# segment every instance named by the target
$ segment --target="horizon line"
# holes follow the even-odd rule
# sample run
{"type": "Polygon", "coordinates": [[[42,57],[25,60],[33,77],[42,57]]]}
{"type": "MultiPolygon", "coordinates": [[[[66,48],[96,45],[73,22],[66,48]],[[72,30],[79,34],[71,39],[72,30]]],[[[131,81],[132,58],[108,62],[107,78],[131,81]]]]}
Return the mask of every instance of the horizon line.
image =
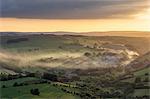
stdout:
{"type": "Polygon", "coordinates": [[[18,32],[22,33],[26,33],[24,32],[30,33],[28,32],[33,33],[37,33],[35,32],[40,33],[44,32],[47,33],[56,33],[60,32],[73,33],[89,33],[96,32],[94,33],[103,32],[150,32],[150,31],[145,30],[147,31],[141,31],[131,30],[125,31],[127,30],[123,31],[119,31],[115,30],[113,31],[91,31],[83,32],[69,31],[23,31],[25,32],[21,31],[0,31],[1,32],[16,32],[20,33],[18,32]]]}

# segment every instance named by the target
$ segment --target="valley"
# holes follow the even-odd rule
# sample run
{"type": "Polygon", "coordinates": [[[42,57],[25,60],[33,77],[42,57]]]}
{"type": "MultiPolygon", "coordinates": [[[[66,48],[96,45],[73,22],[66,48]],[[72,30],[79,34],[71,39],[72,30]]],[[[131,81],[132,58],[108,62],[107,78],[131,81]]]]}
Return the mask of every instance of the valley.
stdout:
{"type": "Polygon", "coordinates": [[[148,99],[149,97],[148,90],[149,92],[149,81],[150,55],[149,44],[150,40],[149,37],[132,37],[110,36],[95,36],[73,35],[65,35],[46,34],[40,33],[42,34],[19,35],[15,36],[11,34],[12,35],[2,35],[0,41],[1,45],[0,50],[0,77],[1,93],[2,93],[0,97],[5,98],[17,98],[21,99],[32,98],[46,98],[50,97],[53,99],[107,99],[124,99],[137,98],[142,99],[142,97],[148,99]],[[36,95],[30,90],[38,90],[40,94],[36,95]],[[142,94],[140,90],[142,90],[142,94]],[[138,94],[140,91],[140,95],[138,94]]]}

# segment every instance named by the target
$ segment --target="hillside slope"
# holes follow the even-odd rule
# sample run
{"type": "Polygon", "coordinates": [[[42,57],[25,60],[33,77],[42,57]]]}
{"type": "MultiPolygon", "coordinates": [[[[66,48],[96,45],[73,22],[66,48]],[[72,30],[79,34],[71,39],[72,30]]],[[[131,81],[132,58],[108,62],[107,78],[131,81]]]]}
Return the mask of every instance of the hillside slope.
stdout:
{"type": "Polygon", "coordinates": [[[131,71],[132,70],[136,70],[141,69],[146,67],[150,67],[150,52],[149,52],[144,55],[139,57],[133,61],[129,64],[128,64],[126,69],[131,71]]]}

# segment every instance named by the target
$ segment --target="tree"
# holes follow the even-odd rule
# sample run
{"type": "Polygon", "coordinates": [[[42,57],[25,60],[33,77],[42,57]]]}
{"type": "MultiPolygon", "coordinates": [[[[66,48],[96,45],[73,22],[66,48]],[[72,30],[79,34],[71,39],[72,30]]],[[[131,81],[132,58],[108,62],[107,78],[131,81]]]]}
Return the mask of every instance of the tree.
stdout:
{"type": "Polygon", "coordinates": [[[16,81],[13,85],[14,87],[18,86],[18,83],[16,81]]]}
{"type": "Polygon", "coordinates": [[[57,47],[60,49],[62,49],[62,46],[57,47]]]}
{"type": "Polygon", "coordinates": [[[4,86],[3,84],[2,88],[6,88],[5,84],[4,86]]]}
{"type": "Polygon", "coordinates": [[[144,82],[149,82],[149,77],[146,77],[144,80],[144,82]]]}
{"type": "Polygon", "coordinates": [[[57,81],[57,75],[46,73],[44,73],[42,77],[43,79],[47,79],[53,81],[57,81]]]}
{"type": "Polygon", "coordinates": [[[145,76],[148,76],[149,74],[150,73],[145,73],[145,76]]]}
{"type": "Polygon", "coordinates": [[[121,97],[123,94],[123,92],[119,90],[115,90],[113,93],[113,96],[116,97],[121,97]]]}
{"type": "Polygon", "coordinates": [[[140,77],[136,77],[135,82],[136,83],[140,83],[141,82],[141,78],[140,77]]]}
{"type": "Polygon", "coordinates": [[[91,56],[91,53],[87,52],[83,54],[88,57],[91,56]]]}
{"type": "Polygon", "coordinates": [[[35,95],[39,95],[40,94],[39,89],[35,88],[37,89],[32,89],[30,90],[31,94],[35,95]]]}

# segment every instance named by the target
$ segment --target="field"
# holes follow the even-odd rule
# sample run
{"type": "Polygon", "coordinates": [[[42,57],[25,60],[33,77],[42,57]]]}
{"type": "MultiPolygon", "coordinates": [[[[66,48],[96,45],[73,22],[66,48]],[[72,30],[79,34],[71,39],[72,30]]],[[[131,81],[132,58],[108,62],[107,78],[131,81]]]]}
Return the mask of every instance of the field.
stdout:
{"type": "Polygon", "coordinates": [[[131,78],[122,80],[122,82],[134,83],[135,85],[135,89],[133,91],[133,95],[134,97],[139,96],[137,97],[144,96],[149,96],[150,91],[149,86],[150,82],[149,81],[149,77],[150,79],[149,73],[150,67],[145,67],[147,68],[143,68],[140,70],[138,70],[134,72],[133,73],[134,76],[131,78]],[[136,80],[139,79],[141,80],[136,80]]]}
{"type": "Polygon", "coordinates": [[[1,91],[1,97],[6,98],[13,98],[22,99],[41,98],[46,98],[59,99],[57,98],[61,99],[59,98],[64,99],[81,99],[78,96],[72,95],[64,92],[59,88],[50,84],[35,84],[24,86],[20,86],[14,87],[11,85],[15,83],[13,82],[19,82],[19,83],[27,81],[35,80],[37,78],[22,78],[24,79],[19,79],[8,81],[0,82],[2,86],[3,85],[7,86],[6,88],[2,88],[1,91]],[[40,92],[40,95],[39,96],[33,95],[30,93],[30,90],[33,88],[38,88],[40,92]]]}

